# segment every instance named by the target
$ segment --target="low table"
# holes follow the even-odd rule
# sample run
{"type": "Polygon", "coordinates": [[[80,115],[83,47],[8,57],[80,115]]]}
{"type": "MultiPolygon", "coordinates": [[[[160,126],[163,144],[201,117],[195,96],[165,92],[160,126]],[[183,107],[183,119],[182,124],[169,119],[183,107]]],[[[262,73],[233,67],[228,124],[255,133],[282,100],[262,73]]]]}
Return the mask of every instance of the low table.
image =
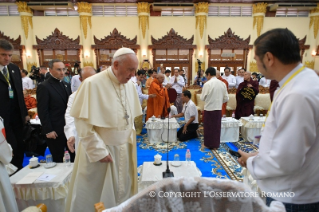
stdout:
{"type": "Polygon", "coordinates": [[[261,135],[261,128],[265,121],[265,117],[255,117],[251,120],[250,121],[250,117],[241,117],[240,121],[241,121],[242,124],[241,131],[242,136],[245,141],[253,142],[256,135],[261,135]]]}
{"type": "Polygon", "coordinates": [[[221,129],[221,134],[220,141],[221,143],[226,142],[238,142],[239,138],[239,128],[241,125],[241,123],[237,120],[231,117],[224,117],[226,118],[222,118],[221,129]]]}
{"type": "Polygon", "coordinates": [[[33,169],[31,169],[27,166],[22,169],[14,175],[10,177],[10,179],[15,195],[19,210],[19,212],[30,206],[34,206],[38,204],[43,203],[47,206],[48,212],[63,212],[65,208],[65,203],[68,191],[69,182],[72,176],[73,164],[67,165],[59,162],[54,168],[46,169],[42,166],[45,164],[40,164],[40,167],[33,169]],[[33,184],[15,184],[18,182],[24,177],[31,172],[41,172],[49,174],[56,175],[50,182],[36,180],[33,184]]]}
{"type": "MultiPolygon", "coordinates": [[[[152,118],[149,118],[147,122],[145,127],[147,130],[149,142],[152,144],[153,143],[167,142],[168,120],[167,118],[163,120],[158,118],[155,119],[155,121],[152,121],[152,118]]],[[[177,142],[177,129],[181,127],[180,126],[175,118],[170,118],[169,121],[169,142],[177,142]]]]}
{"type": "MultiPolygon", "coordinates": [[[[162,161],[162,165],[160,166],[156,166],[151,162],[144,162],[142,166],[138,167],[138,172],[140,173],[139,186],[139,190],[141,190],[163,179],[162,173],[166,171],[167,164],[166,161],[162,161]]],[[[174,173],[174,177],[201,177],[202,175],[201,171],[197,168],[196,164],[193,160],[188,164],[189,163],[185,161],[181,161],[182,165],[178,167],[175,167],[171,165],[171,161],[169,161],[170,167],[169,165],[170,171],[174,173]]]]}

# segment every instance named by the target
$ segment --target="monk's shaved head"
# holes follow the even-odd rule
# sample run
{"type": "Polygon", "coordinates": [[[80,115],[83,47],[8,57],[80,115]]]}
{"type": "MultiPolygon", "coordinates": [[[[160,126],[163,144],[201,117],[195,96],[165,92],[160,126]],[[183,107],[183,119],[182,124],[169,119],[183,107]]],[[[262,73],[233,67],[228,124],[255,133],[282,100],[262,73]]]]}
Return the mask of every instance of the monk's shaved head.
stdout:
{"type": "Polygon", "coordinates": [[[87,78],[95,74],[96,74],[96,72],[94,68],[90,66],[88,66],[84,67],[81,71],[81,80],[82,82],[87,78]]]}
{"type": "Polygon", "coordinates": [[[156,75],[156,77],[160,83],[163,83],[164,79],[164,75],[161,73],[160,73],[156,75]]]}
{"type": "Polygon", "coordinates": [[[216,70],[216,78],[219,78],[220,76],[220,71],[218,70],[216,70]]]}
{"type": "Polygon", "coordinates": [[[246,80],[246,81],[250,79],[251,77],[251,72],[250,71],[246,71],[244,74],[244,80],[246,80]]]}

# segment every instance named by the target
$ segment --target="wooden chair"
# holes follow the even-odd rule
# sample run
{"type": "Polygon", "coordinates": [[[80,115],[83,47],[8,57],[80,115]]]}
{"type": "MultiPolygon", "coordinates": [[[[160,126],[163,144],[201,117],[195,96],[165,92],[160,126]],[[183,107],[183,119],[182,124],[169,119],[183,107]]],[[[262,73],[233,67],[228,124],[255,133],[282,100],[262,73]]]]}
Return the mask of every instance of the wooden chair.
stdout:
{"type": "Polygon", "coordinates": [[[271,104],[270,98],[270,94],[268,93],[265,94],[259,93],[256,97],[254,101],[255,102],[254,111],[258,116],[261,114],[265,115],[267,112],[271,104]]]}
{"type": "Polygon", "coordinates": [[[195,92],[196,99],[196,103],[195,103],[197,108],[198,114],[198,119],[200,125],[202,122],[202,111],[204,111],[204,108],[205,102],[200,99],[201,93],[202,93],[202,89],[199,90],[195,92]]]}
{"type": "Polygon", "coordinates": [[[237,103],[236,100],[236,94],[230,93],[229,94],[229,101],[227,103],[226,112],[226,116],[231,117],[233,112],[236,110],[237,103]]]}
{"type": "Polygon", "coordinates": [[[259,92],[260,94],[264,94],[269,93],[269,88],[268,87],[264,87],[260,85],[259,86],[259,92]]]}
{"type": "Polygon", "coordinates": [[[228,93],[231,94],[236,94],[237,90],[236,88],[230,88],[229,90],[228,88],[228,93]]]}

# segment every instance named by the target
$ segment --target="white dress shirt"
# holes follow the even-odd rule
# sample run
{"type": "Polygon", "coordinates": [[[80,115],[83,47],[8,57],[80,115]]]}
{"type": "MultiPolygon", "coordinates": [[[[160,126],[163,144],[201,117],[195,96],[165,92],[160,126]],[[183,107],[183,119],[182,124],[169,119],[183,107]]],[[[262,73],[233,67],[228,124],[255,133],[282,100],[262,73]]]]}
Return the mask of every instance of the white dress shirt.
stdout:
{"type": "Polygon", "coordinates": [[[136,82],[135,83],[132,79],[131,77],[131,79],[136,88],[139,98],[140,103],[141,105],[143,104],[143,100],[146,99],[146,101],[149,97],[149,95],[145,94],[142,93],[141,82],[139,86],[136,82]]]}
{"type": "Polygon", "coordinates": [[[208,111],[221,110],[222,110],[222,104],[226,102],[228,102],[229,99],[227,89],[225,83],[224,83],[216,78],[217,77],[213,77],[205,83],[203,87],[202,92],[200,99],[203,101],[205,101],[204,110],[208,111]]]}
{"type": "Polygon", "coordinates": [[[162,84],[164,86],[166,86],[169,82],[170,84],[170,76],[167,77],[165,74],[164,77],[165,75],[164,80],[162,84]]]}
{"type": "Polygon", "coordinates": [[[28,89],[33,89],[35,87],[32,80],[27,76],[23,77],[22,80],[23,90],[28,89]]]}
{"type": "Polygon", "coordinates": [[[264,87],[269,87],[270,85],[271,80],[269,79],[264,78],[266,77],[262,77],[260,80],[259,85],[263,86],[264,87]]]}
{"type": "Polygon", "coordinates": [[[171,108],[170,117],[174,116],[172,115],[177,115],[178,113],[176,106],[172,105],[169,107],[171,108]]]}
{"type": "Polygon", "coordinates": [[[182,113],[184,113],[185,121],[185,123],[187,123],[191,117],[195,117],[195,120],[191,123],[198,123],[198,113],[197,108],[193,101],[191,99],[187,102],[189,103],[184,103],[182,113]]]}
{"type": "Polygon", "coordinates": [[[234,77],[231,73],[229,76],[223,75],[222,78],[226,80],[227,80],[228,84],[228,87],[231,88],[235,88],[236,86],[236,80],[235,75],[234,77]]]}
{"type": "Polygon", "coordinates": [[[172,84],[172,88],[174,88],[178,94],[181,94],[182,92],[182,90],[185,85],[185,84],[184,80],[182,76],[178,76],[177,83],[175,83],[175,75],[170,78],[170,82],[168,83],[172,84]]]}
{"type": "Polygon", "coordinates": [[[238,88],[239,84],[243,82],[244,81],[244,77],[238,76],[236,76],[236,90],[238,88]]]}
{"type": "MultiPolygon", "coordinates": [[[[318,202],[319,198],[319,167],[318,163],[319,159],[319,112],[318,108],[319,102],[319,78],[313,70],[306,68],[297,75],[278,93],[279,89],[275,93],[272,107],[267,118],[260,142],[258,155],[251,157],[247,160],[247,168],[263,192],[294,192],[293,197],[271,197],[277,200],[287,203],[300,204],[305,204],[318,202]]],[[[301,63],[279,82],[281,88],[289,77],[295,73],[303,65],[301,63]]]]}
{"type": "Polygon", "coordinates": [[[67,141],[70,137],[74,136],[75,138],[75,152],[78,146],[79,140],[79,138],[76,129],[74,121],[74,117],[71,116],[70,113],[73,103],[74,99],[76,95],[77,91],[76,91],[70,95],[68,100],[67,107],[65,115],[65,123],[66,123],[64,127],[64,132],[67,139],[67,141]]]}
{"type": "Polygon", "coordinates": [[[76,75],[72,77],[71,82],[71,88],[72,92],[78,91],[76,90],[79,88],[81,84],[80,78],[79,80],[80,76],[81,75],[76,75]]]}
{"type": "Polygon", "coordinates": [[[131,81],[134,83],[137,83],[137,79],[136,76],[132,76],[134,77],[131,77],[131,81]]]}

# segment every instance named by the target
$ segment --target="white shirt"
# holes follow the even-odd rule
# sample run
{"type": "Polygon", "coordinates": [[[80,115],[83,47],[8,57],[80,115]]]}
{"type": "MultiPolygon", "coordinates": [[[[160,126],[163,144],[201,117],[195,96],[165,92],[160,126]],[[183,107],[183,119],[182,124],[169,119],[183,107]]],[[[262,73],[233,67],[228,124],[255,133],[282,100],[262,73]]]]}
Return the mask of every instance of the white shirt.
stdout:
{"type": "Polygon", "coordinates": [[[226,102],[228,102],[229,99],[227,89],[225,83],[224,83],[216,78],[217,77],[213,77],[205,83],[203,87],[202,92],[200,99],[203,101],[205,101],[204,110],[208,111],[221,110],[222,110],[222,104],[226,102]]]}
{"type": "Polygon", "coordinates": [[[166,77],[168,76],[164,75],[165,76],[164,79],[164,83],[163,81],[162,85],[165,86],[169,83],[170,83],[170,76],[166,77]]]}
{"type": "MultiPolygon", "coordinates": [[[[319,78],[313,70],[306,68],[297,75],[278,93],[279,88],[274,95],[274,101],[261,136],[258,156],[250,157],[247,161],[247,168],[263,192],[294,192],[294,197],[272,197],[275,199],[286,203],[303,204],[318,202],[319,198],[319,168],[318,164],[319,158],[319,112],[318,108],[319,102],[319,78]]],[[[300,64],[279,82],[281,88],[288,78],[300,68],[303,64],[300,64]]]]}
{"type": "Polygon", "coordinates": [[[26,76],[22,78],[22,82],[23,90],[28,89],[33,89],[35,87],[32,80],[27,76],[26,76]]]}
{"type": "Polygon", "coordinates": [[[64,127],[64,132],[67,139],[67,141],[70,137],[74,136],[75,138],[75,152],[78,146],[79,141],[79,137],[78,137],[74,121],[74,119],[70,114],[71,109],[73,104],[74,99],[76,95],[77,91],[76,91],[70,95],[68,100],[67,107],[65,115],[65,121],[66,125],[64,127]]]}
{"type": "Polygon", "coordinates": [[[184,80],[182,76],[178,76],[177,83],[173,82],[175,81],[175,76],[173,76],[170,78],[170,82],[168,83],[172,84],[172,88],[174,88],[178,94],[181,94],[182,92],[182,90],[185,85],[185,84],[184,80]]]}
{"type": "Polygon", "coordinates": [[[191,99],[187,102],[189,103],[184,103],[182,113],[184,113],[185,121],[185,123],[187,123],[191,117],[195,117],[195,120],[191,123],[198,123],[198,113],[197,108],[193,101],[191,99]]]}
{"type": "Polygon", "coordinates": [[[146,99],[146,101],[149,97],[149,95],[145,94],[142,93],[141,84],[141,82],[139,86],[136,82],[135,83],[132,79],[131,77],[131,79],[135,86],[138,94],[139,100],[141,105],[143,104],[143,100],[146,99]]]}
{"type": "Polygon", "coordinates": [[[244,77],[238,76],[236,76],[236,90],[238,88],[239,84],[243,82],[244,81],[244,77]]]}
{"type": "Polygon", "coordinates": [[[260,80],[259,85],[263,86],[264,87],[269,87],[270,85],[271,80],[269,79],[264,78],[266,77],[262,77],[260,80]]]}
{"type": "Polygon", "coordinates": [[[71,88],[72,92],[78,91],[77,90],[81,84],[81,82],[79,78],[80,78],[80,75],[76,75],[72,77],[71,82],[71,88]]]}
{"type": "Polygon", "coordinates": [[[172,115],[177,115],[178,113],[176,106],[172,105],[169,107],[171,108],[170,117],[174,116],[172,115]]]}
{"type": "Polygon", "coordinates": [[[222,78],[226,80],[227,80],[228,84],[229,89],[230,88],[232,88],[236,87],[236,80],[235,76],[234,76],[230,74],[229,76],[223,75],[222,78]]]}
{"type": "Polygon", "coordinates": [[[136,76],[132,76],[134,77],[131,77],[131,81],[134,83],[137,83],[137,79],[136,76]]]}

